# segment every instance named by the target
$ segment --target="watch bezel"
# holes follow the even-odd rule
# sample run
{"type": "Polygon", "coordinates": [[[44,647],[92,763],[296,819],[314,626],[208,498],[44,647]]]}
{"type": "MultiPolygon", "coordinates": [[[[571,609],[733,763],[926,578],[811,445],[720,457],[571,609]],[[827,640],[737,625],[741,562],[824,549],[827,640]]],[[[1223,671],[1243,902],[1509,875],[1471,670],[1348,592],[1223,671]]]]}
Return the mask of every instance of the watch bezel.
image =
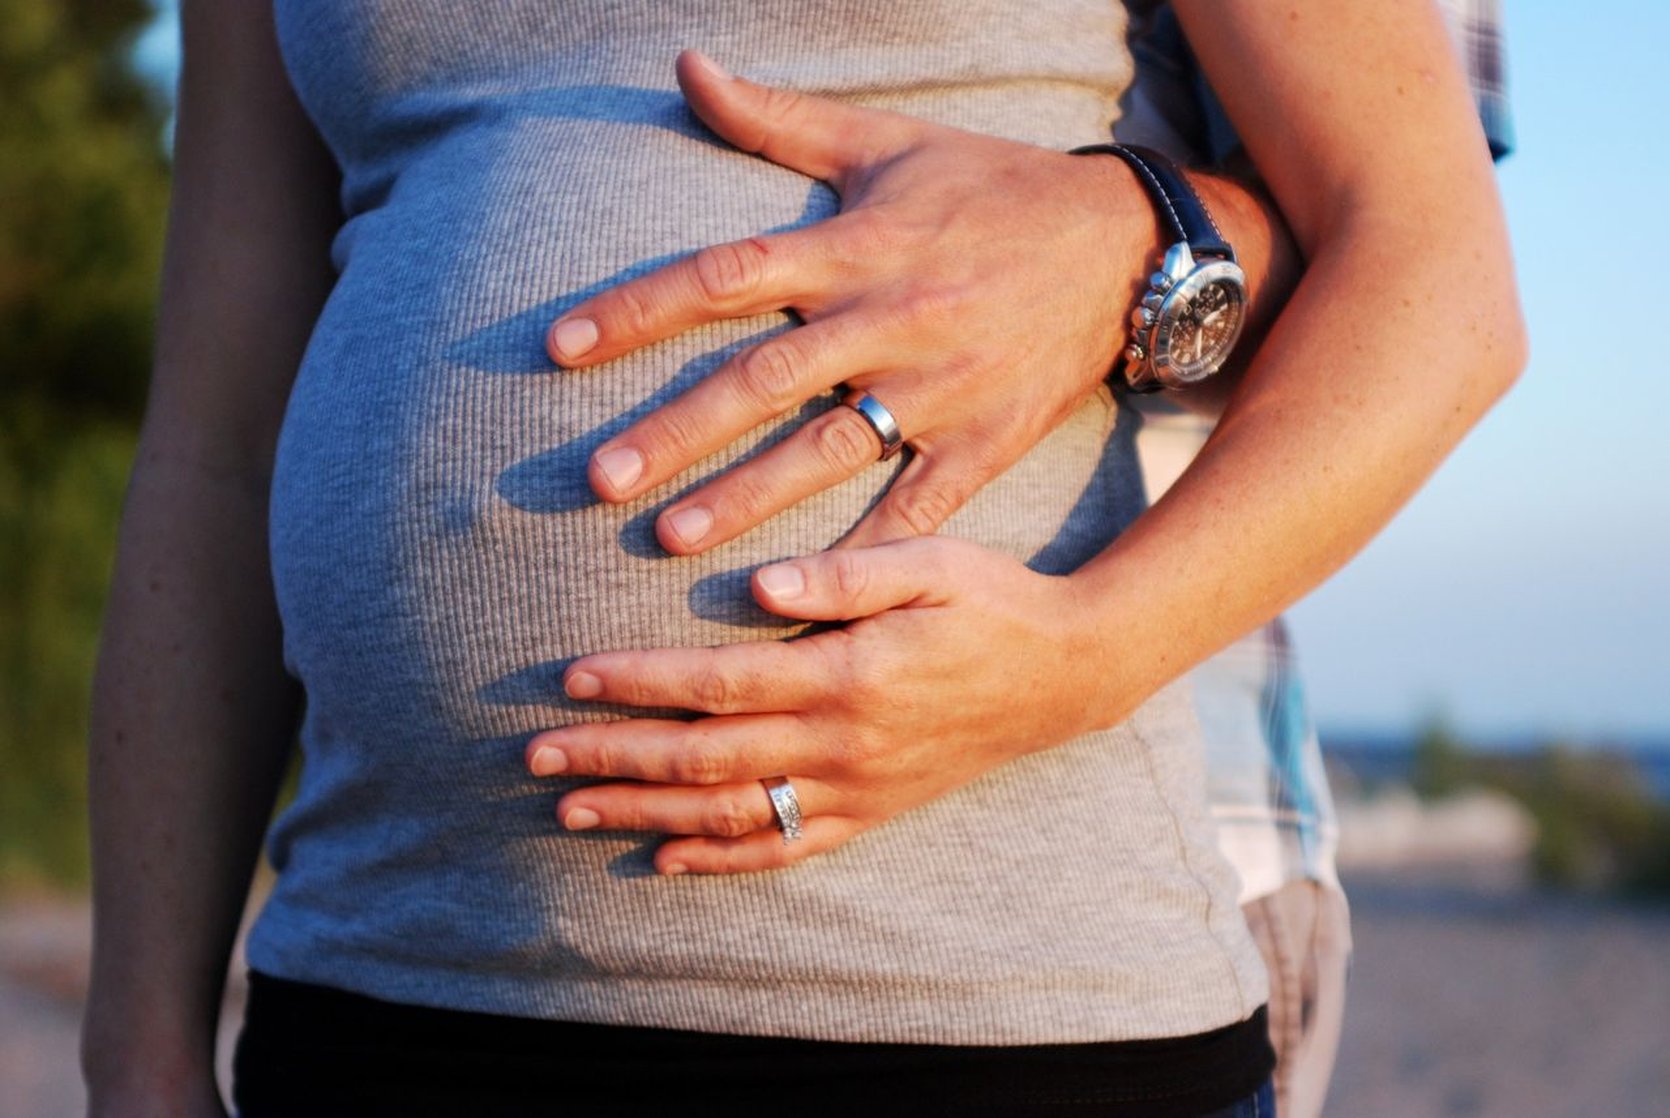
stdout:
{"type": "Polygon", "coordinates": [[[1162,270],[1151,276],[1150,291],[1131,315],[1132,343],[1126,351],[1126,383],[1133,392],[1146,392],[1184,388],[1203,382],[1222,368],[1242,334],[1247,319],[1245,273],[1233,259],[1214,256],[1197,258],[1190,252],[1188,242],[1178,242],[1167,252],[1162,270]],[[1205,287],[1215,283],[1228,283],[1237,290],[1236,316],[1232,332],[1220,346],[1217,362],[1187,373],[1171,360],[1171,344],[1180,316],[1205,287]]]}
{"type": "Polygon", "coordinates": [[[1219,371],[1232,353],[1245,325],[1246,317],[1246,282],[1243,270],[1234,261],[1211,258],[1197,261],[1194,268],[1166,289],[1149,336],[1150,367],[1155,378],[1168,387],[1184,387],[1200,383],[1219,371]],[[1172,359],[1171,347],[1181,315],[1206,287],[1223,282],[1236,292],[1233,327],[1228,336],[1219,346],[1216,360],[1192,372],[1172,359]]]}

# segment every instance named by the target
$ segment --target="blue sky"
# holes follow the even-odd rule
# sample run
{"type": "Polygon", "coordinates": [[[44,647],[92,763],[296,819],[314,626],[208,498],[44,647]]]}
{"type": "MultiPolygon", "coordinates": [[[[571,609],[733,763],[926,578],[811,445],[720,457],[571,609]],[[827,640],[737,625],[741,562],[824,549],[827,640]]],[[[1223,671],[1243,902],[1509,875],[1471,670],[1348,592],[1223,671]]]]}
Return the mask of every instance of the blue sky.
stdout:
{"type": "MultiPolygon", "coordinates": [[[[1660,205],[1670,171],[1669,99],[1661,54],[1670,37],[1670,4],[1660,0],[1507,0],[1510,76],[1519,150],[1500,167],[1532,342],[1532,364],[1521,382],[1371,548],[1292,613],[1313,707],[1323,727],[1398,731],[1440,712],[1463,731],[1480,736],[1670,737],[1670,433],[1670,336],[1659,316],[1670,313],[1656,286],[1660,205]]],[[[172,28],[161,21],[139,48],[151,70],[167,72],[175,59],[172,28]]]]}
{"type": "Polygon", "coordinates": [[[1474,734],[1670,735],[1670,453],[1663,424],[1670,415],[1670,356],[1655,279],[1656,228],[1670,165],[1663,45],[1670,40],[1670,4],[1649,0],[1573,4],[1562,0],[1507,0],[1510,75],[1519,150],[1499,168],[1532,342],[1532,363],[1517,387],[1384,534],[1349,567],[1294,611],[1293,620],[1314,707],[1325,726],[1399,727],[1437,710],[1474,734]]]}

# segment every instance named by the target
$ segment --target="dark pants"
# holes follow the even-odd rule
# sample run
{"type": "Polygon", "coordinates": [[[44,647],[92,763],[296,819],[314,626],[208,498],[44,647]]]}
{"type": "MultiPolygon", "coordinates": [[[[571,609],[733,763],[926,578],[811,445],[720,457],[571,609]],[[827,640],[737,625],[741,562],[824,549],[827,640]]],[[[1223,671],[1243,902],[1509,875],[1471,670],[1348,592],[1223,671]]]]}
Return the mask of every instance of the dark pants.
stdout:
{"type": "Polygon", "coordinates": [[[1267,1118],[1275,1112],[1267,1080],[1272,1062],[1263,1011],[1247,1022],[1197,1036],[1156,1041],[992,1047],[832,1042],[525,1019],[388,1003],[348,992],[252,974],[249,1001],[234,1060],[233,1098],[240,1118],[336,1115],[465,1116],[757,1113],[800,1116],[839,1112],[846,1118],[934,1114],[1090,1114],[1135,1118],[1267,1118]]]}

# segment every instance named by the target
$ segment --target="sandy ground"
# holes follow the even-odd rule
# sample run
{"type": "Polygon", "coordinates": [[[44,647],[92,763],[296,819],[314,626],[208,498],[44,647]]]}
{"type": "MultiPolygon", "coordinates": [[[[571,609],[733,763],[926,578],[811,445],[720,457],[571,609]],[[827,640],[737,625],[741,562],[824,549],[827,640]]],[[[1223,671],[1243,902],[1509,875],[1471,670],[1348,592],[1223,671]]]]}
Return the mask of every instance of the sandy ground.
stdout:
{"type": "MultiPolygon", "coordinates": [[[[1646,909],[1545,895],[1514,886],[1419,882],[1384,874],[1352,881],[1356,951],[1351,1000],[1329,1114],[1349,1117],[1472,1116],[1483,1118],[1653,1118],[1670,1113],[1670,909],[1646,909]]],[[[80,901],[41,900],[0,902],[0,1118],[55,1118],[81,1114],[84,1103],[77,1065],[78,1020],[84,990],[88,916],[80,901]]],[[[242,993],[234,985],[221,1037],[223,1081],[242,993]]]]}

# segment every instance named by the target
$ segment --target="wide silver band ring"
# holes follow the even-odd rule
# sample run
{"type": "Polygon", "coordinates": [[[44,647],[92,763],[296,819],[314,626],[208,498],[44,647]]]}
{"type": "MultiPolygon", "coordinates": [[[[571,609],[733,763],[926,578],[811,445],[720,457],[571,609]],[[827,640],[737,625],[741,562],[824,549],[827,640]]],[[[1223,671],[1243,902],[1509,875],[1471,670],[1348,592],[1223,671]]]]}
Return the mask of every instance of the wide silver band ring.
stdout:
{"type": "Polygon", "coordinates": [[[785,845],[803,838],[803,817],[799,801],[791,783],[786,777],[774,777],[761,780],[769,796],[780,827],[785,845]]]}
{"type": "Polygon", "coordinates": [[[866,420],[879,438],[882,445],[881,460],[885,461],[897,455],[905,443],[899,426],[891,411],[872,395],[866,393],[844,402],[846,406],[850,407],[866,420]]]}

